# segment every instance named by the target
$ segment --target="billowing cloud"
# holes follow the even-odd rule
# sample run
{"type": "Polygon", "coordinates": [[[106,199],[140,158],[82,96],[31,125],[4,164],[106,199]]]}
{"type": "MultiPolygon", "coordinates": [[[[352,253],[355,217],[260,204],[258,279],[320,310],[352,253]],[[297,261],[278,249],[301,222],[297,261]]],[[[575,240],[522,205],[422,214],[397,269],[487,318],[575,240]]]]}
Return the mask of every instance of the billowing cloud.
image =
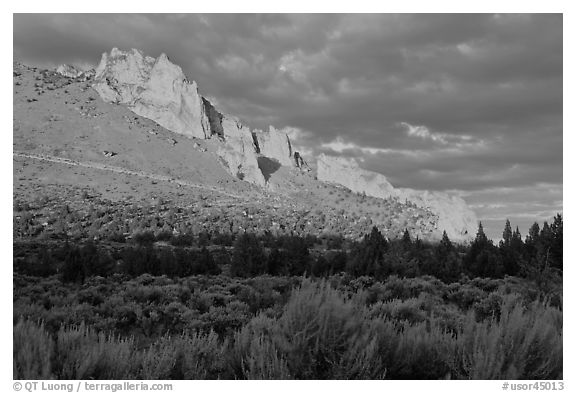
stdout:
{"type": "Polygon", "coordinates": [[[431,132],[426,126],[420,125],[412,125],[403,121],[400,125],[405,128],[408,136],[420,138],[424,140],[429,140],[433,142],[459,149],[481,147],[486,145],[485,141],[469,135],[459,135],[444,133],[431,132]]]}
{"type": "Polygon", "coordinates": [[[124,49],[135,47],[154,57],[164,52],[198,83],[201,93],[214,99],[221,109],[238,117],[249,126],[262,129],[271,124],[278,128],[289,127],[295,130],[296,144],[311,157],[321,152],[358,158],[363,167],[384,173],[396,186],[462,192],[476,208],[480,217],[504,220],[511,213],[540,220],[546,211],[562,208],[562,195],[544,193],[545,188],[562,189],[562,155],[563,17],[559,14],[414,14],[255,15],[251,14],[170,15],[98,14],[15,14],[14,19],[14,59],[49,68],[63,62],[94,66],[102,53],[115,46],[124,49]],[[486,190],[517,189],[517,194],[485,192],[486,190]],[[517,203],[518,192],[529,200],[520,207],[517,203]],[[538,204],[550,204],[550,209],[543,209],[538,204]]]}

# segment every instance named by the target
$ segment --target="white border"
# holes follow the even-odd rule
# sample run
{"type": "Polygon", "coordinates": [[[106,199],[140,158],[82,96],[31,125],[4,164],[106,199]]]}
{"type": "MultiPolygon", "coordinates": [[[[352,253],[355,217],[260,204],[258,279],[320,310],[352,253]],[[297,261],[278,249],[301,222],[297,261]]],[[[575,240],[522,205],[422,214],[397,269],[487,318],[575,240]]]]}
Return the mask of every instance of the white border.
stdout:
{"type": "MultiPolygon", "coordinates": [[[[564,71],[564,111],[564,130],[575,130],[571,109],[575,107],[573,98],[575,65],[573,55],[574,49],[574,1],[511,1],[485,0],[473,2],[455,1],[432,1],[416,0],[399,2],[361,1],[335,3],[331,2],[302,0],[276,2],[260,0],[252,2],[224,0],[212,2],[170,1],[155,2],[102,0],[97,2],[75,1],[50,1],[26,0],[11,5],[2,15],[2,47],[6,53],[12,50],[13,19],[11,13],[20,12],[104,12],[210,12],[248,13],[253,12],[395,12],[418,13],[459,12],[505,12],[564,13],[564,71]]],[[[4,58],[1,71],[2,95],[2,118],[6,124],[0,135],[2,151],[0,155],[3,186],[1,217],[2,250],[7,254],[2,260],[2,275],[1,296],[5,318],[1,325],[3,349],[1,359],[2,391],[12,391],[12,333],[12,212],[12,178],[12,89],[11,62],[4,58]]],[[[349,391],[363,384],[362,388],[371,391],[385,388],[394,391],[413,389],[417,391],[476,392],[501,392],[501,381],[321,381],[321,388],[333,391],[349,391]]],[[[296,381],[292,382],[256,381],[235,382],[231,381],[169,381],[174,383],[174,392],[231,391],[269,392],[271,388],[277,392],[293,393],[294,389],[318,389],[315,382],[296,381]]],[[[574,278],[575,251],[569,249],[570,243],[566,243],[565,272],[564,323],[564,330],[570,333],[564,338],[564,370],[567,389],[571,390],[574,379],[569,371],[574,359],[574,318],[574,291],[571,282],[574,278]]],[[[564,132],[564,170],[568,175],[565,180],[564,215],[566,223],[566,239],[573,239],[575,234],[572,223],[574,215],[573,205],[574,189],[573,174],[570,169],[574,168],[574,156],[569,153],[574,146],[572,132],[564,132]]]]}

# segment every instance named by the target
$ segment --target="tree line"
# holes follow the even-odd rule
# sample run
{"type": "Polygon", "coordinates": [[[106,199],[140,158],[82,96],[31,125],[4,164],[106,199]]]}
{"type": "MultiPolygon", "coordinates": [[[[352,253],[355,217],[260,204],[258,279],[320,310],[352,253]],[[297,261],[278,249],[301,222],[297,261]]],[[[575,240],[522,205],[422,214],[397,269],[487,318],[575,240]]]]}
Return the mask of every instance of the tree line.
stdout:
{"type": "Polygon", "coordinates": [[[434,276],[446,282],[455,282],[463,276],[501,278],[505,276],[521,276],[537,281],[561,275],[563,270],[562,251],[563,217],[558,213],[550,226],[546,221],[542,227],[534,223],[524,241],[517,226],[513,232],[509,219],[505,223],[502,239],[497,245],[487,237],[480,222],[475,239],[468,246],[452,243],[445,231],[439,243],[428,243],[412,238],[406,229],[401,239],[389,240],[375,227],[359,242],[346,242],[335,237],[327,243],[336,249],[310,252],[319,239],[312,237],[288,236],[261,236],[248,232],[238,235],[233,239],[199,234],[201,249],[186,248],[193,240],[190,234],[171,239],[173,247],[154,247],[154,241],[160,241],[149,232],[135,236],[135,244],[122,247],[121,251],[110,252],[97,243],[88,242],[83,245],[73,245],[68,242],[54,251],[42,249],[34,256],[15,265],[15,271],[41,276],[60,274],[64,282],[82,282],[88,277],[97,275],[104,276],[119,273],[134,277],[145,273],[181,277],[198,274],[220,275],[225,265],[229,275],[240,277],[252,277],[265,274],[276,276],[293,276],[306,275],[323,277],[344,272],[354,277],[370,276],[380,280],[392,275],[403,277],[434,276]],[[225,256],[217,261],[214,256],[215,250],[210,251],[206,246],[211,243],[220,245],[218,252],[225,256]],[[231,244],[231,251],[222,246],[231,244]]]}

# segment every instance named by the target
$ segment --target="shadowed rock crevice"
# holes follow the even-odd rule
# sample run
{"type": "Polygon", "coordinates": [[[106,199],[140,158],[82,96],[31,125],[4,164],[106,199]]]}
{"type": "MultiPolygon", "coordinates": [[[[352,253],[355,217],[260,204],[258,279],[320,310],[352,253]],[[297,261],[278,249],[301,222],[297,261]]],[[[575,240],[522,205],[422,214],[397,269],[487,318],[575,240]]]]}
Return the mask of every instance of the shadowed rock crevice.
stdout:
{"type": "Polygon", "coordinates": [[[214,108],[214,107],[206,98],[202,97],[202,99],[206,115],[207,115],[209,123],[211,135],[217,135],[222,138],[224,138],[224,131],[222,125],[222,121],[223,115],[214,108]]]}
{"type": "Polygon", "coordinates": [[[298,151],[296,151],[293,156],[295,163],[296,167],[299,168],[309,168],[308,164],[304,161],[302,157],[298,151]]]}
{"type": "Polygon", "coordinates": [[[262,173],[266,182],[268,182],[272,174],[278,170],[282,165],[278,161],[263,156],[259,156],[257,160],[258,160],[258,166],[262,173]]]}
{"type": "Polygon", "coordinates": [[[254,145],[257,153],[260,154],[261,152],[258,140],[258,138],[255,132],[252,132],[252,136],[254,145]]]}

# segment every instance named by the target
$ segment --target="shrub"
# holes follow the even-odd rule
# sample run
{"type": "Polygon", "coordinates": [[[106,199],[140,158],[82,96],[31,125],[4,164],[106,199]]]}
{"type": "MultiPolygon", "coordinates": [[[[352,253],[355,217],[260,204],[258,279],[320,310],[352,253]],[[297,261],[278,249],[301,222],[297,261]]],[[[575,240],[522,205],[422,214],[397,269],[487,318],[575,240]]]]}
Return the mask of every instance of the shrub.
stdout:
{"type": "Polygon", "coordinates": [[[321,280],[262,276],[250,279],[198,276],[175,279],[147,274],[128,280],[123,276],[93,277],[81,284],[63,284],[56,278],[39,278],[15,274],[14,279],[14,378],[151,379],[215,378],[252,379],[378,379],[382,378],[411,379],[459,378],[464,379],[562,379],[562,312],[555,297],[536,292],[528,282],[505,279],[500,287],[493,280],[465,280],[447,286],[432,278],[400,279],[392,277],[383,283],[364,278],[352,280],[344,274],[321,280]],[[480,288],[499,291],[486,292],[480,288]]]}
{"type": "Polygon", "coordinates": [[[54,366],[59,379],[121,379],[128,378],[131,374],[133,363],[131,358],[134,344],[133,339],[119,339],[101,332],[97,333],[83,323],[78,326],[62,327],[56,337],[55,359],[54,366]]]}
{"type": "Polygon", "coordinates": [[[142,379],[149,379],[153,380],[162,379],[169,379],[172,377],[179,377],[173,374],[178,358],[178,353],[180,348],[179,343],[175,340],[170,339],[168,336],[164,336],[155,342],[146,350],[139,354],[139,359],[138,363],[140,371],[139,376],[142,379]]]}
{"type": "Polygon", "coordinates": [[[144,231],[134,234],[133,237],[134,241],[138,244],[142,245],[146,245],[154,243],[155,239],[155,236],[153,231],[144,231]]]}
{"type": "Polygon", "coordinates": [[[180,361],[181,373],[183,379],[220,379],[225,370],[225,357],[227,346],[227,342],[220,344],[217,335],[211,330],[208,334],[195,333],[189,336],[184,336],[178,339],[178,345],[181,354],[180,361]]]}
{"type": "Polygon", "coordinates": [[[192,234],[180,234],[182,235],[177,235],[173,236],[170,242],[173,246],[183,247],[188,246],[192,246],[194,242],[194,238],[192,234]]]}
{"type": "Polygon", "coordinates": [[[474,315],[470,314],[462,332],[457,339],[458,347],[458,356],[457,363],[462,367],[455,373],[458,377],[470,379],[562,379],[562,317],[560,311],[543,303],[537,302],[532,303],[529,308],[525,308],[512,297],[506,297],[503,301],[500,320],[494,319],[480,323],[475,322],[474,315]]]}
{"type": "Polygon", "coordinates": [[[21,318],[13,328],[13,379],[48,379],[52,378],[51,370],[52,364],[53,342],[49,335],[45,330],[43,324],[38,324],[21,318]]]}
{"type": "Polygon", "coordinates": [[[398,342],[394,352],[393,362],[388,363],[387,377],[394,379],[444,379],[450,374],[451,368],[451,355],[454,351],[455,344],[450,334],[445,333],[442,329],[437,326],[431,326],[425,322],[410,326],[404,328],[397,338],[398,342]]]}

